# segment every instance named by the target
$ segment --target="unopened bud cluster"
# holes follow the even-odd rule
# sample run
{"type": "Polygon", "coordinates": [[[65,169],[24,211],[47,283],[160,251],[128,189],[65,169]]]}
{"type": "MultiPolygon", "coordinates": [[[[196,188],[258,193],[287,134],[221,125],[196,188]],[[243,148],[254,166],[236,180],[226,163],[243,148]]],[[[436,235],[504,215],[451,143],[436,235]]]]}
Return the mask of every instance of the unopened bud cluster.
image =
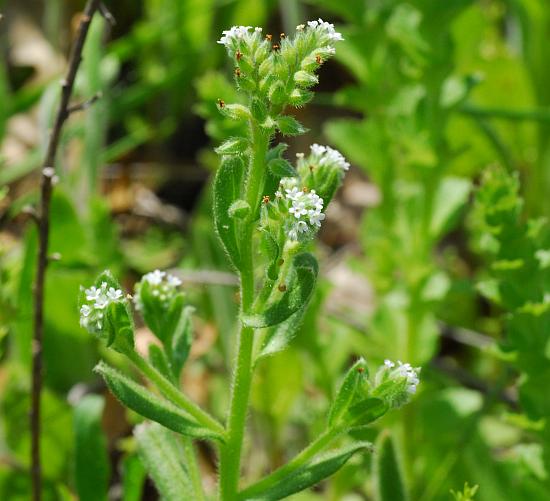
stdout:
{"type": "Polygon", "coordinates": [[[270,34],[264,35],[261,28],[249,26],[236,26],[224,31],[218,43],[225,46],[229,56],[235,64],[235,76],[238,87],[262,100],[265,104],[283,107],[287,104],[302,106],[314,96],[308,89],[319,81],[315,72],[325,61],[335,53],[334,43],[343,39],[342,35],[335,30],[332,24],[319,19],[297,27],[295,35],[291,38],[282,33],[277,38],[270,34]]]}
{"type": "Polygon", "coordinates": [[[400,360],[395,363],[389,360],[385,360],[383,365],[379,369],[375,375],[373,395],[382,398],[387,401],[390,406],[395,407],[399,407],[407,403],[416,392],[420,381],[419,376],[420,368],[413,367],[408,363],[402,363],[400,360]]]}
{"type": "Polygon", "coordinates": [[[117,302],[121,302],[125,301],[124,294],[122,290],[109,287],[106,282],[102,282],[99,287],[93,286],[88,289],[83,289],[84,299],[80,309],[80,325],[86,329],[91,333],[99,333],[105,328],[105,319],[106,311],[110,304],[117,302]]]}
{"type": "Polygon", "coordinates": [[[146,274],[142,277],[141,281],[136,284],[134,302],[137,310],[142,310],[143,306],[142,297],[140,293],[142,285],[145,281],[148,285],[150,294],[160,302],[165,307],[167,308],[173,298],[178,292],[178,288],[181,284],[181,280],[174,276],[158,269],[146,274]]]}

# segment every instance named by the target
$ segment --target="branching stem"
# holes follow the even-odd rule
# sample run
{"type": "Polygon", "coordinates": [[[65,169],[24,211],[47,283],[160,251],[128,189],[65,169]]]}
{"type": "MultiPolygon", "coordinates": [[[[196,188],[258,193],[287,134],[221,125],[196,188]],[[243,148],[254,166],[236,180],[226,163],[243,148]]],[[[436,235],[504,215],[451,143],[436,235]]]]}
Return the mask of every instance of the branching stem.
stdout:
{"type": "Polygon", "coordinates": [[[63,125],[69,115],[69,103],[72,92],[77,71],[82,58],[82,52],[91,21],[100,4],[100,0],[88,0],[83,14],[81,18],[76,38],[69,59],[67,73],[61,84],[61,97],[54,123],[50,136],[42,168],[39,209],[37,217],[38,229],[38,249],[36,279],[34,289],[34,327],[32,349],[32,376],[30,421],[31,435],[31,473],[32,495],[33,501],[40,501],[42,497],[42,473],[40,455],[40,418],[41,414],[40,401],[42,388],[43,348],[43,338],[44,322],[43,318],[45,277],[48,263],[48,252],[50,217],[50,206],[55,170],[55,160],[63,125]]]}

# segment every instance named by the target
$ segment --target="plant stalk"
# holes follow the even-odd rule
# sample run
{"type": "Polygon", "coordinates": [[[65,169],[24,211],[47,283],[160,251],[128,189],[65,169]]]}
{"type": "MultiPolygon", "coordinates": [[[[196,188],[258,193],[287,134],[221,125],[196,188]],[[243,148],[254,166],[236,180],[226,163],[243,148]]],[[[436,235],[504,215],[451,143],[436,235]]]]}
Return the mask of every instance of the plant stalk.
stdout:
{"type": "MultiPolygon", "coordinates": [[[[220,497],[222,501],[236,500],[239,485],[241,458],[242,449],[252,377],[253,346],[254,342],[254,329],[242,325],[238,335],[237,344],[237,359],[233,379],[230,407],[227,423],[227,442],[221,447],[220,462],[220,497]]],[[[241,252],[240,288],[241,298],[241,313],[248,313],[253,305],[255,291],[254,278],[253,239],[253,229],[259,206],[259,202],[265,179],[265,158],[269,143],[269,136],[262,132],[258,124],[251,120],[250,125],[251,131],[252,153],[249,165],[245,193],[245,197],[251,208],[250,216],[244,223],[241,252]]]]}

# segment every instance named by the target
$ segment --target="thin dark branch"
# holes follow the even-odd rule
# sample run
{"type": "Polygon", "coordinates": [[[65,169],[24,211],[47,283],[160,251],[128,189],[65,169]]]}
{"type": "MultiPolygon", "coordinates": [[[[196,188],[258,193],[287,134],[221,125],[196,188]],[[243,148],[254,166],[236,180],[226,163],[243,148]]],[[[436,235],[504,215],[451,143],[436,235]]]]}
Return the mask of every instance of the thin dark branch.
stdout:
{"type": "Polygon", "coordinates": [[[55,160],[63,125],[69,115],[69,103],[72,92],[77,71],[82,58],[82,52],[92,18],[99,7],[100,0],[88,0],[83,14],[81,18],[76,38],[70,55],[66,77],[61,81],[61,98],[50,136],[42,170],[38,219],[38,249],[36,279],[34,290],[34,329],[32,349],[32,377],[30,425],[31,429],[31,457],[32,499],[36,501],[40,501],[42,492],[42,474],[40,456],[40,401],[42,386],[42,364],[44,288],[46,269],[49,261],[48,254],[49,231],[50,221],[49,213],[51,197],[55,175],[55,160]]]}
{"type": "Polygon", "coordinates": [[[116,24],[116,19],[108,9],[103,2],[102,2],[99,7],[99,11],[100,13],[103,17],[111,26],[115,26],[116,24]]]}
{"type": "Polygon", "coordinates": [[[102,97],[102,93],[103,92],[99,91],[90,98],[82,102],[72,105],[68,107],[67,111],[69,115],[76,112],[85,110],[92,106],[96,102],[102,97]]]}

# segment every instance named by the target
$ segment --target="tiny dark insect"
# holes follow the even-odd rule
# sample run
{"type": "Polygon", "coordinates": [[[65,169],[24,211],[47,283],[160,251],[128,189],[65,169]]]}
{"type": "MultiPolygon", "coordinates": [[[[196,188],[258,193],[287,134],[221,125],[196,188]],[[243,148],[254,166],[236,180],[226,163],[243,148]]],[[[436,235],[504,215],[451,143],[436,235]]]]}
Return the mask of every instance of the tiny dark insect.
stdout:
{"type": "Polygon", "coordinates": [[[224,108],[225,107],[225,103],[222,99],[218,99],[218,105],[220,108],[224,108]]]}

